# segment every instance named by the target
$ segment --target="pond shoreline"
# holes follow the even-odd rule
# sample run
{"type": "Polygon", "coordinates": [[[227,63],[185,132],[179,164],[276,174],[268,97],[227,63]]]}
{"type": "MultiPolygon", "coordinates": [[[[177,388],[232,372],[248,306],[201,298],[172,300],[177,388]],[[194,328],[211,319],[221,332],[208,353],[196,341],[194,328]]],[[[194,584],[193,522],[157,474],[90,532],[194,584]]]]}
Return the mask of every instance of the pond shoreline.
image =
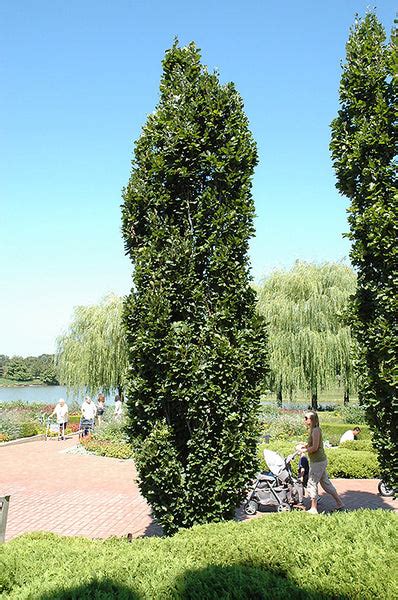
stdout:
{"type": "Polygon", "coordinates": [[[10,388],[29,387],[55,387],[59,386],[56,384],[34,383],[30,384],[23,383],[19,384],[0,384],[0,388],[10,388]]]}

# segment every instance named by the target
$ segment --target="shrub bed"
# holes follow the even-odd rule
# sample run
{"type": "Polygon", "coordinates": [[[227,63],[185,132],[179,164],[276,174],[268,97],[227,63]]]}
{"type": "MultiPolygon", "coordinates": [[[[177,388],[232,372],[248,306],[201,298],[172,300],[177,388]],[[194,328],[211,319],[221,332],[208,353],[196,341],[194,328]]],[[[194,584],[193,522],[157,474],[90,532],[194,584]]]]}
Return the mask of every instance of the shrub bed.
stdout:
{"type": "Polygon", "coordinates": [[[133,450],[131,445],[123,442],[112,441],[108,440],[100,440],[90,437],[80,439],[80,443],[84,446],[86,450],[100,456],[123,459],[128,459],[133,458],[133,450]]]}
{"type": "Polygon", "coordinates": [[[31,404],[18,401],[10,403],[0,403],[0,441],[8,441],[26,437],[30,437],[40,433],[44,433],[45,429],[42,422],[42,417],[43,413],[53,410],[53,406],[36,404],[31,404]]]}
{"type": "Polygon", "coordinates": [[[340,445],[339,446],[340,449],[346,449],[356,451],[371,451],[375,452],[371,439],[364,439],[366,440],[361,440],[347,441],[340,445]]]}
{"type": "Polygon", "coordinates": [[[243,523],[233,522],[194,527],[167,539],[149,538],[132,541],[120,540],[89,541],[83,538],[64,538],[51,534],[30,534],[22,536],[0,547],[0,590],[11,600],[73,600],[111,600],[221,600],[275,600],[289,598],[299,600],[373,599],[394,600],[398,595],[396,569],[398,543],[396,517],[388,511],[362,511],[315,517],[304,513],[275,514],[243,523]]]}
{"type": "Polygon", "coordinates": [[[328,459],[328,464],[327,471],[330,477],[334,478],[359,479],[368,479],[377,478],[380,474],[380,467],[375,453],[367,451],[356,451],[337,448],[328,450],[326,452],[328,459]]]}
{"type": "MultiPolygon", "coordinates": [[[[354,428],[358,424],[341,423],[322,421],[321,426],[324,440],[328,440],[332,445],[338,445],[340,439],[343,433],[348,430],[354,428]]],[[[361,424],[360,427],[361,427],[360,440],[371,440],[371,433],[369,427],[361,424]]]]}
{"type": "Polygon", "coordinates": [[[113,458],[128,459],[133,458],[133,450],[132,446],[128,441],[125,431],[125,423],[112,418],[109,420],[104,420],[101,425],[95,428],[93,435],[81,439],[80,441],[88,451],[101,456],[105,456],[113,458]]]}
{"type": "Polygon", "coordinates": [[[344,423],[356,423],[357,425],[366,424],[365,411],[362,406],[354,405],[349,405],[345,406],[339,406],[334,409],[334,414],[340,418],[344,423]]]}
{"type": "Polygon", "coordinates": [[[305,434],[305,428],[302,414],[288,413],[282,412],[264,412],[261,417],[261,435],[270,435],[274,440],[287,439],[298,436],[302,438],[305,434]]]}

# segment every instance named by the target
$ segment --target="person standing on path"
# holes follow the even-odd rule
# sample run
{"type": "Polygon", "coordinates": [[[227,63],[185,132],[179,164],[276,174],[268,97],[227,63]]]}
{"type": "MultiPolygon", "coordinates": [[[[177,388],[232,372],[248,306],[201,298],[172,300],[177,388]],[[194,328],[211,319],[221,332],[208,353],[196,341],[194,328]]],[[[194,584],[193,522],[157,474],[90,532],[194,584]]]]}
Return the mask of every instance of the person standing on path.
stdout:
{"type": "Polygon", "coordinates": [[[317,506],[318,500],[318,484],[320,483],[321,487],[334,498],[337,506],[337,510],[342,510],[344,506],[335,488],[331,482],[326,471],[328,461],[323,446],[322,432],[319,423],[319,419],[317,413],[313,411],[308,411],[304,416],[305,424],[309,432],[307,443],[299,446],[308,453],[309,463],[309,475],[307,489],[311,502],[311,507],[308,512],[311,514],[318,514],[317,506]]]}
{"type": "Polygon", "coordinates": [[[65,431],[68,421],[68,407],[64,399],[60,398],[53,411],[51,416],[56,416],[57,420],[57,424],[59,425],[59,430],[62,441],[65,436],[65,431]]]}
{"type": "Polygon", "coordinates": [[[83,434],[86,436],[90,430],[92,431],[94,427],[94,421],[97,411],[97,409],[94,403],[89,396],[86,396],[83,403],[81,407],[81,412],[82,418],[81,429],[83,429],[83,434]]]}
{"type": "Polygon", "coordinates": [[[120,396],[118,395],[116,395],[114,401],[115,401],[114,410],[114,415],[117,420],[121,420],[123,411],[122,406],[122,401],[120,396]]]}
{"type": "Polygon", "coordinates": [[[98,395],[97,404],[97,418],[98,424],[100,427],[102,417],[105,411],[105,395],[101,393],[98,395]]]}

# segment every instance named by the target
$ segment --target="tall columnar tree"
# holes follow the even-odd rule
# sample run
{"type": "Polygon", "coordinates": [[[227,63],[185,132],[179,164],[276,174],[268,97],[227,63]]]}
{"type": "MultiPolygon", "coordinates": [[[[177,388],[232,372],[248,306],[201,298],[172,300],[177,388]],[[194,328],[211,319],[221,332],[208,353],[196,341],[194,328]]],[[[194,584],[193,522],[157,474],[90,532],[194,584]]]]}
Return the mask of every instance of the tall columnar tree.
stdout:
{"type": "MultiPolygon", "coordinates": [[[[331,152],[336,173],[338,190],[352,201],[347,213],[351,232],[347,235],[352,241],[351,259],[358,273],[358,288],[352,307],[353,329],[361,347],[362,385],[362,397],[374,435],[374,440],[384,475],[390,483],[397,485],[398,470],[397,425],[397,331],[398,297],[397,252],[398,226],[397,163],[397,75],[393,68],[396,58],[396,45],[387,44],[384,30],[374,14],[370,13],[362,20],[357,18],[346,47],[347,55],[340,83],[340,109],[337,117],[332,123],[331,152]]],[[[396,44],[396,34],[392,37],[396,44]]]]}
{"type": "Polygon", "coordinates": [[[200,53],[193,43],[181,49],[176,42],[164,57],[158,107],[148,118],[136,146],[131,177],[124,192],[123,227],[126,248],[134,265],[134,287],[126,304],[125,318],[128,334],[130,384],[128,388],[131,439],[141,448],[136,454],[141,489],[167,534],[181,527],[232,517],[256,466],[256,420],[259,394],[258,387],[264,376],[265,358],[262,321],[255,312],[255,295],[250,285],[248,258],[248,240],[254,233],[253,222],[254,208],[251,193],[251,179],[257,160],[256,147],[249,129],[241,98],[232,83],[221,86],[217,74],[211,74],[200,64],[200,53]]]}
{"type": "Polygon", "coordinates": [[[316,409],[319,391],[334,387],[339,376],[346,398],[350,389],[355,388],[355,378],[353,372],[353,355],[355,351],[346,317],[349,297],[355,292],[356,278],[352,269],[340,264],[327,263],[320,265],[297,262],[290,271],[276,271],[267,278],[258,290],[258,310],[265,318],[268,324],[268,336],[270,371],[270,387],[275,391],[280,402],[283,394],[306,390],[311,396],[312,406],[316,409]]]}
{"type": "Polygon", "coordinates": [[[121,392],[125,384],[127,365],[127,348],[124,328],[122,319],[123,307],[123,299],[115,295],[108,295],[99,305],[83,306],[78,306],[75,310],[73,319],[68,331],[57,339],[57,368],[60,382],[75,391],[84,390],[94,393],[101,391],[105,393],[117,389],[121,392]]]}

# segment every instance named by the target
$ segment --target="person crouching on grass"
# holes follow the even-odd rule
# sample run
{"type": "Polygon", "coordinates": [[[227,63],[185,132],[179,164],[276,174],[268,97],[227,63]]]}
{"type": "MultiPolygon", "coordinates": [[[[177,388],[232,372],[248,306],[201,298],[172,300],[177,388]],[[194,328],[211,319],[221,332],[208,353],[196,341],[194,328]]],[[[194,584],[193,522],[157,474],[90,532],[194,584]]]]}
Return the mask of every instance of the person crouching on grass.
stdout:
{"type": "Polygon", "coordinates": [[[302,443],[298,445],[301,450],[308,453],[309,463],[309,475],[307,489],[311,502],[311,508],[307,511],[311,514],[318,514],[317,506],[318,498],[318,483],[329,494],[334,498],[337,506],[336,510],[343,510],[344,506],[334,486],[331,482],[326,471],[328,461],[323,446],[322,432],[320,428],[318,415],[314,411],[310,411],[304,414],[305,424],[309,433],[307,444],[302,443]]]}

